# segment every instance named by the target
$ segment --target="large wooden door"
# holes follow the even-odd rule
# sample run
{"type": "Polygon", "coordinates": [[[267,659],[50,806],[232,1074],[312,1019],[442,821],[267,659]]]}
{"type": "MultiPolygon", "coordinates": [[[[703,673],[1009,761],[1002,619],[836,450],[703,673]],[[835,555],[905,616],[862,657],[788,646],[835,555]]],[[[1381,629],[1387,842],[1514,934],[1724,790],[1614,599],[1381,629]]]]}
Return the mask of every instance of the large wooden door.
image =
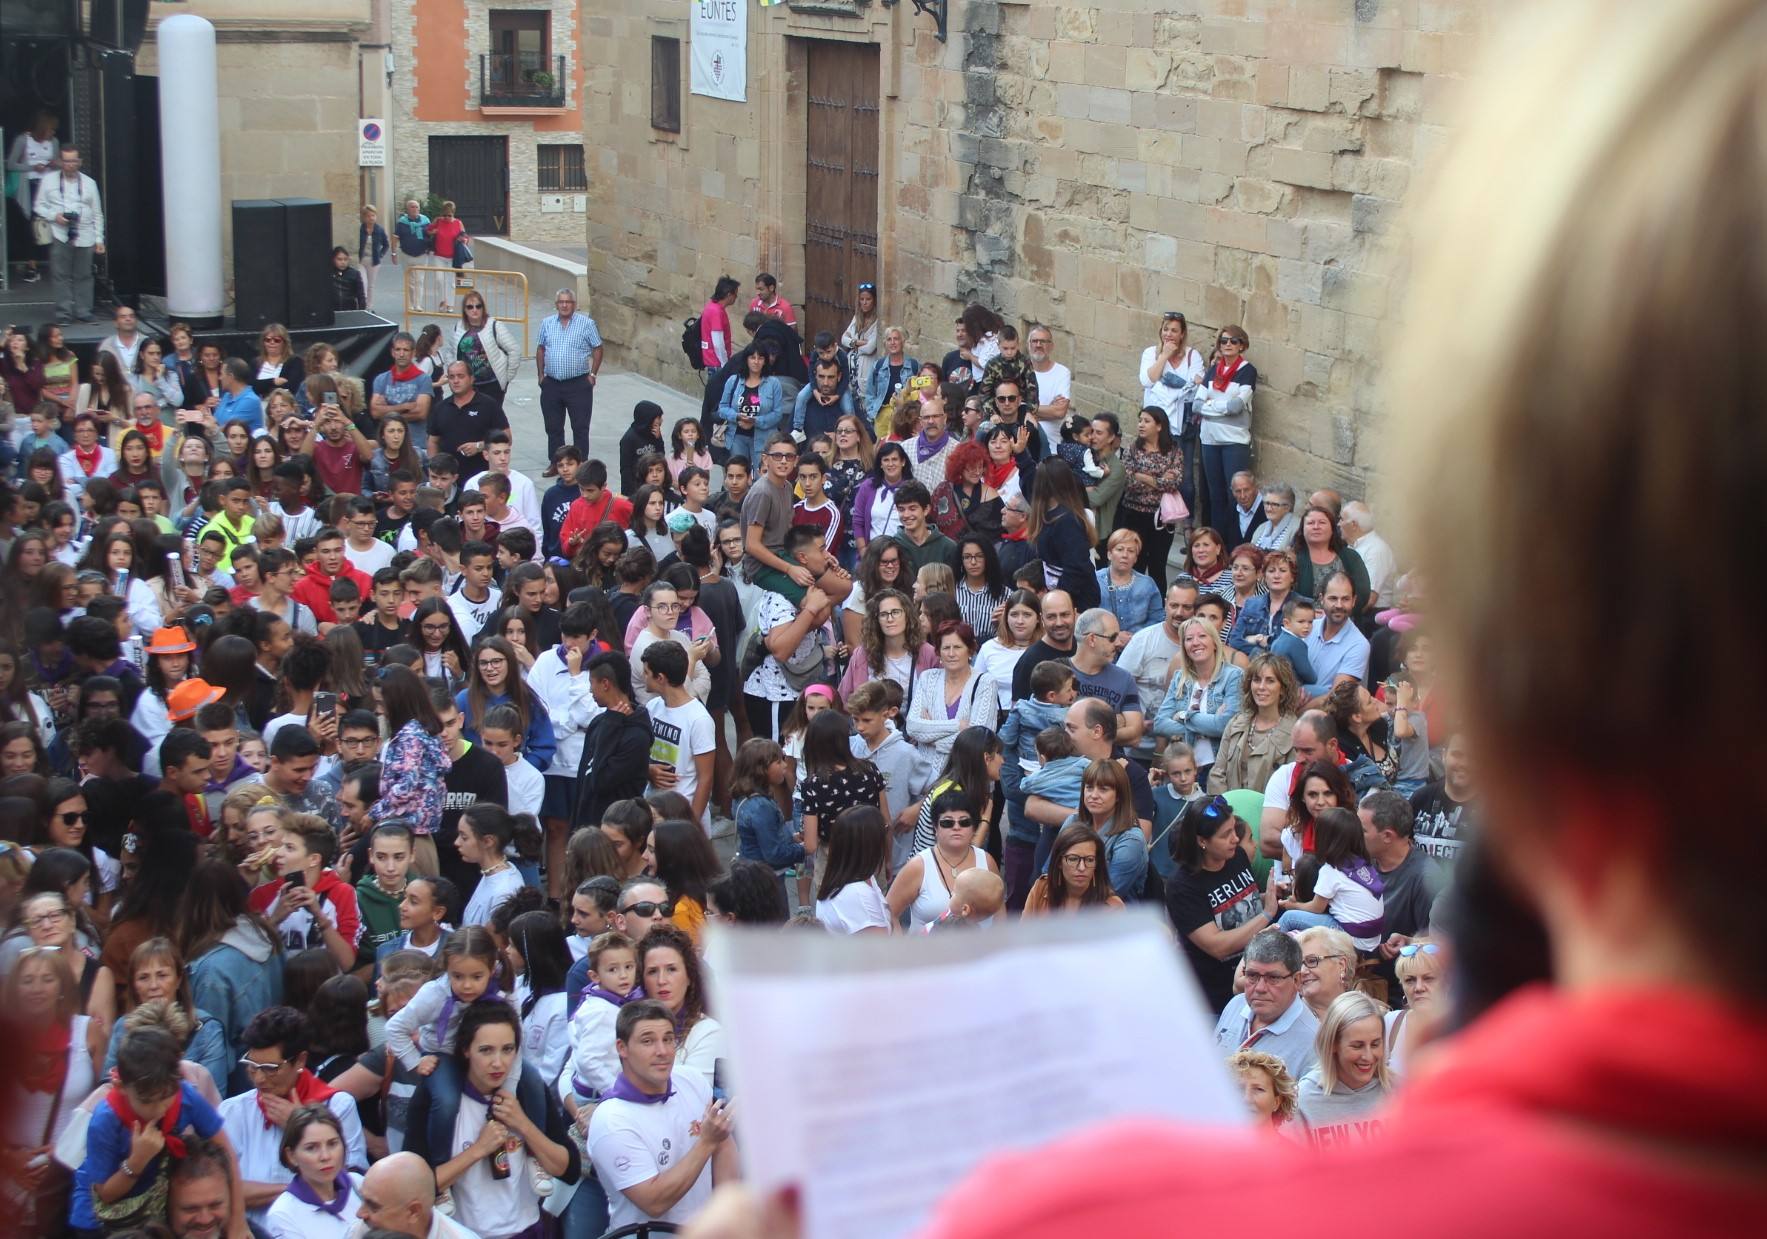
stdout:
{"type": "Polygon", "coordinates": [[[839,334],[852,318],[858,283],[876,281],[879,204],[879,57],[876,45],[813,40],[808,52],[806,284],[801,326],[807,344],[820,329],[839,334]]]}
{"type": "Polygon", "coordinates": [[[507,138],[503,136],[433,136],[429,138],[430,191],[456,204],[456,214],[470,235],[504,235],[509,223],[507,138]]]}

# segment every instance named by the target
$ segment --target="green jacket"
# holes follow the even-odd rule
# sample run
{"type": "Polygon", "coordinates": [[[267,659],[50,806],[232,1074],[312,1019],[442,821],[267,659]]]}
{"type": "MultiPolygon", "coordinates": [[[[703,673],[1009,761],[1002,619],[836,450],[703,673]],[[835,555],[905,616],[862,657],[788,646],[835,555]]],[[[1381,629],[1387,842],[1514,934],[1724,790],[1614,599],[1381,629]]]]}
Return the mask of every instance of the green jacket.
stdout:
{"type": "Polygon", "coordinates": [[[362,927],[359,945],[358,961],[371,963],[375,960],[378,947],[402,933],[399,922],[399,905],[402,897],[389,894],[382,890],[375,875],[371,872],[359,879],[355,887],[362,927]]]}
{"type": "Polygon", "coordinates": [[[1107,463],[1105,476],[1095,484],[1087,487],[1088,504],[1096,511],[1098,544],[1102,548],[1112,533],[1119,502],[1126,487],[1127,474],[1120,451],[1115,452],[1107,463]]]}

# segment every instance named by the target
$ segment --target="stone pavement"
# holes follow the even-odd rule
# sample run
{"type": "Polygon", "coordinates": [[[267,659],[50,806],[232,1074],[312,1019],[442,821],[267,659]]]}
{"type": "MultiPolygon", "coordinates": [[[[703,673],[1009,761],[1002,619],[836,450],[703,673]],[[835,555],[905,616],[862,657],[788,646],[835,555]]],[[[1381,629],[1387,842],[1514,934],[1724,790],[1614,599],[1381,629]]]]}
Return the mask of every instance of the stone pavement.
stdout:
{"type": "MultiPolygon", "coordinates": [[[[697,373],[689,369],[683,357],[680,380],[693,386],[689,392],[677,391],[649,378],[631,373],[616,372],[605,365],[598,380],[590,431],[589,455],[607,462],[611,483],[618,484],[619,439],[630,425],[634,404],[648,398],[664,409],[664,437],[679,418],[698,415],[700,404],[697,373]]],[[[532,357],[523,360],[504,402],[515,439],[513,462],[543,489],[551,483],[540,478],[547,465],[546,438],[540,407],[538,381],[532,357]]],[[[378,273],[373,310],[396,323],[403,314],[403,268],[384,265],[378,273]]],[[[530,287],[530,332],[536,336],[542,320],[553,312],[553,289],[530,287]]],[[[414,335],[425,323],[413,322],[414,335]]]]}

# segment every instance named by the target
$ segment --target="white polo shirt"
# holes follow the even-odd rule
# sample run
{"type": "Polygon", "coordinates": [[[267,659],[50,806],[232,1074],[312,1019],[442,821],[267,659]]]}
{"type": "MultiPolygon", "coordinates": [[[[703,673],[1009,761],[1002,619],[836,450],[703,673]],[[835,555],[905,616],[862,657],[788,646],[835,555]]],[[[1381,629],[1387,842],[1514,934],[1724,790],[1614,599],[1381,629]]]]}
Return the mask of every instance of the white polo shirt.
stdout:
{"type": "Polygon", "coordinates": [[[590,1155],[601,1184],[607,1189],[610,1230],[647,1221],[683,1224],[701,1211],[712,1191],[712,1174],[709,1160],[692,1186],[671,1209],[654,1219],[626,1197],[625,1189],[656,1177],[684,1156],[698,1139],[698,1129],[711,1098],[709,1085],[693,1072],[676,1072],[671,1079],[674,1095],[662,1103],[642,1104],[616,1099],[600,1101],[591,1117],[588,1138],[590,1155]]]}

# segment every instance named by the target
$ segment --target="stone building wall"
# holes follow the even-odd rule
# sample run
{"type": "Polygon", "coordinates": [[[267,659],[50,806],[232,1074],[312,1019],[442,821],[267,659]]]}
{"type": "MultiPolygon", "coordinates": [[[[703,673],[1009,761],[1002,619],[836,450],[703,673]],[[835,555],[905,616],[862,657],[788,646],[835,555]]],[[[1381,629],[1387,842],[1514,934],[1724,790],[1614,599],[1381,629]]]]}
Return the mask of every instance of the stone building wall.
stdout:
{"type": "Polygon", "coordinates": [[[1451,84],[1469,67],[1489,6],[1474,0],[1123,0],[1102,4],[954,2],[947,44],[908,3],[749,7],[749,102],[741,104],[685,95],[680,137],[649,128],[649,37],[662,33],[688,39],[686,14],[666,0],[599,0],[584,6],[588,72],[585,124],[591,159],[590,278],[594,309],[619,363],[686,386],[678,329],[724,271],[748,282],[762,266],[780,272],[788,297],[803,287],[804,39],[873,41],[881,46],[880,284],[884,317],[907,328],[917,356],[944,352],[955,311],[970,298],[993,303],[1011,322],[1048,321],[1087,406],[1124,412],[1140,404],[1134,366],[1167,307],[1186,312],[1200,347],[1227,321],[1247,327],[1262,380],[1254,425],[1259,469],[1303,483],[1360,486],[1382,324],[1390,312],[1397,244],[1390,231],[1397,205],[1444,135],[1451,84]]]}
{"type": "MultiPolygon", "coordinates": [[[[283,197],[312,197],[332,203],[333,235],[341,244],[353,244],[360,197],[356,137],[359,44],[371,28],[371,0],[192,0],[188,3],[150,5],[149,30],[137,55],[137,73],[159,74],[154,27],[164,18],[187,11],[206,18],[216,27],[221,159],[222,229],[226,283],[232,287],[231,201],[283,197]]],[[[176,131],[164,135],[175,150],[176,131]]]]}
{"type": "Polygon", "coordinates": [[[546,0],[389,0],[393,19],[390,24],[394,64],[392,135],[392,189],[400,204],[409,196],[422,197],[429,187],[429,136],[495,135],[507,137],[509,169],[509,222],[505,235],[519,241],[583,242],[586,210],[577,210],[574,200],[584,191],[540,191],[538,175],[540,145],[582,142],[583,65],[578,53],[578,12],[568,3],[546,0]],[[479,109],[479,55],[490,51],[489,14],[491,10],[550,10],[551,53],[565,56],[565,112],[554,116],[486,118],[479,109]],[[542,199],[564,193],[564,211],[542,211],[542,199]],[[420,75],[425,85],[439,83],[433,95],[418,85],[420,75]]]}

